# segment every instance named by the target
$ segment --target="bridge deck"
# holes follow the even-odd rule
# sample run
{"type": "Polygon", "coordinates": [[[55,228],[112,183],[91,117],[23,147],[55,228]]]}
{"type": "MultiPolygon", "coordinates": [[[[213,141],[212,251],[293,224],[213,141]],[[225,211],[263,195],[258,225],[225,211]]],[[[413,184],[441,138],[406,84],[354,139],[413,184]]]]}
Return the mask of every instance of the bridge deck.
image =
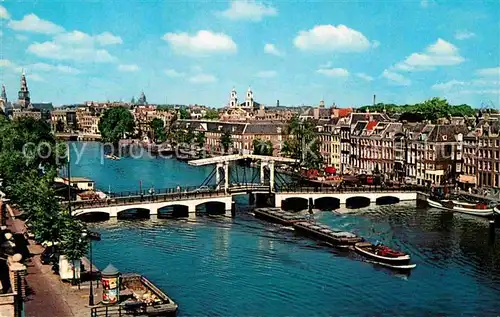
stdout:
{"type": "Polygon", "coordinates": [[[257,155],[249,154],[235,154],[233,155],[228,155],[220,156],[209,158],[194,160],[188,162],[189,165],[198,166],[208,165],[226,162],[235,161],[243,159],[250,159],[267,162],[271,161],[285,163],[296,163],[298,160],[288,158],[257,155]]]}

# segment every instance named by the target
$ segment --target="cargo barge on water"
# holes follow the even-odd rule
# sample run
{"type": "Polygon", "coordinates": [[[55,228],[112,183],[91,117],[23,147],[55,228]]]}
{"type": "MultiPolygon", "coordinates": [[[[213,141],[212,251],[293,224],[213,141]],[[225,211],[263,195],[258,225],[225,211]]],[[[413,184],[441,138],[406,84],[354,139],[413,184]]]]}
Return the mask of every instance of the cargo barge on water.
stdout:
{"type": "Polygon", "coordinates": [[[280,224],[286,226],[292,226],[296,222],[301,221],[305,221],[308,219],[303,215],[299,215],[284,211],[279,208],[258,208],[253,210],[255,217],[264,220],[274,223],[280,224]]]}
{"type": "Polygon", "coordinates": [[[331,244],[338,247],[346,247],[351,246],[359,242],[363,241],[363,238],[359,237],[354,234],[350,232],[340,231],[333,230],[327,226],[320,224],[304,221],[293,222],[293,227],[295,231],[301,233],[305,235],[331,244]]]}

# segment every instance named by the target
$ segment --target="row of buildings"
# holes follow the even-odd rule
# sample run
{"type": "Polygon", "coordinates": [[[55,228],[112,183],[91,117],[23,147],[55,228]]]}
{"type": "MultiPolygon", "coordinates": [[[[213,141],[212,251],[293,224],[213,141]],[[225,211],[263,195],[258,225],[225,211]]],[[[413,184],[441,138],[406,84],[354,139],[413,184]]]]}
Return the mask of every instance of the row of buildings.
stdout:
{"type": "Polygon", "coordinates": [[[194,131],[205,134],[205,149],[214,152],[222,152],[221,138],[222,134],[229,134],[232,140],[231,151],[241,153],[252,153],[254,140],[270,141],[273,145],[273,155],[282,155],[283,142],[291,136],[285,134],[288,121],[295,116],[302,120],[314,121],[321,154],[325,167],[333,166],[341,173],[381,173],[394,180],[404,180],[423,185],[457,182],[465,187],[474,186],[500,187],[500,117],[494,115],[474,118],[453,118],[438,124],[427,122],[411,123],[399,122],[383,113],[357,113],[351,108],[326,107],[323,100],[315,107],[280,107],[278,100],[274,107],[267,107],[254,100],[253,91],[249,88],[246,92],[244,101],[240,102],[234,88],[230,93],[227,106],[216,110],[197,105],[186,107],[164,107],[148,104],[145,94],[141,93],[137,102],[89,102],[64,109],[46,110],[31,101],[25,75],[23,73],[17,102],[13,106],[8,103],[4,86],[0,98],[0,105],[6,113],[11,113],[14,118],[25,115],[41,118],[47,113],[54,130],[58,132],[77,132],[82,134],[99,135],[98,123],[104,110],[110,107],[127,107],[135,118],[137,131],[147,136],[151,120],[158,117],[169,127],[175,122],[174,128],[194,131]],[[217,110],[218,119],[206,120],[206,114],[217,110]]]}

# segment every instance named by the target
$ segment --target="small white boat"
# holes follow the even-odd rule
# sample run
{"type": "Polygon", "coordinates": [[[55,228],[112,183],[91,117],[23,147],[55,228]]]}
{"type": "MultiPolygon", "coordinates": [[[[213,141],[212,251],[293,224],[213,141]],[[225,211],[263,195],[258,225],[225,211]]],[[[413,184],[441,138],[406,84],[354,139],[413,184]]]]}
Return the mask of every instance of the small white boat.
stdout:
{"type": "Polygon", "coordinates": [[[459,212],[462,213],[482,217],[488,217],[493,214],[494,208],[488,208],[485,204],[456,201],[457,200],[443,200],[439,201],[431,199],[432,198],[427,198],[427,203],[428,201],[429,206],[449,211],[459,212]]]}
{"type": "Polygon", "coordinates": [[[281,229],[284,230],[290,231],[294,231],[296,230],[292,227],[288,226],[282,226],[281,229]]]}

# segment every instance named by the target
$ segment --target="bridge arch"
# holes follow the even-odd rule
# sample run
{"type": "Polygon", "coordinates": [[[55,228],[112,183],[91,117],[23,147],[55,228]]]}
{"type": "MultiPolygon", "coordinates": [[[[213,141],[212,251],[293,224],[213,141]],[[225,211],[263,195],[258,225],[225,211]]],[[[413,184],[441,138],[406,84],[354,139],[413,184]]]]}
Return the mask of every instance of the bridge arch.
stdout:
{"type": "Polygon", "coordinates": [[[346,199],[346,207],[350,209],[354,209],[361,208],[369,206],[371,202],[370,199],[370,198],[362,196],[355,196],[346,199]]]}
{"type": "Polygon", "coordinates": [[[400,198],[393,196],[381,196],[376,199],[376,204],[379,205],[386,205],[395,204],[400,202],[400,198]]]}
{"type": "Polygon", "coordinates": [[[128,207],[130,208],[124,208],[121,210],[117,212],[117,219],[149,219],[150,215],[150,210],[146,208],[133,208],[128,207]]]}
{"type": "Polygon", "coordinates": [[[168,218],[189,217],[189,208],[187,205],[179,204],[171,204],[158,208],[157,211],[157,217],[160,219],[168,218]]]}
{"type": "Polygon", "coordinates": [[[226,211],[226,204],[225,202],[217,201],[208,201],[201,203],[197,204],[195,208],[196,212],[196,214],[215,215],[225,215],[226,211]]]}
{"type": "Polygon", "coordinates": [[[110,219],[110,216],[109,212],[101,211],[77,211],[72,215],[76,218],[85,222],[93,222],[106,221],[110,219]]]}
{"type": "Polygon", "coordinates": [[[299,211],[303,210],[308,209],[309,203],[309,199],[301,197],[290,197],[288,198],[287,198],[282,201],[281,208],[286,211],[299,211]]]}
{"type": "Polygon", "coordinates": [[[340,208],[341,201],[338,198],[330,196],[326,196],[324,197],[316,198],[314,201],[314,207],[317,209],[325,211],[328,210],[334,210],[340,208]]]}

